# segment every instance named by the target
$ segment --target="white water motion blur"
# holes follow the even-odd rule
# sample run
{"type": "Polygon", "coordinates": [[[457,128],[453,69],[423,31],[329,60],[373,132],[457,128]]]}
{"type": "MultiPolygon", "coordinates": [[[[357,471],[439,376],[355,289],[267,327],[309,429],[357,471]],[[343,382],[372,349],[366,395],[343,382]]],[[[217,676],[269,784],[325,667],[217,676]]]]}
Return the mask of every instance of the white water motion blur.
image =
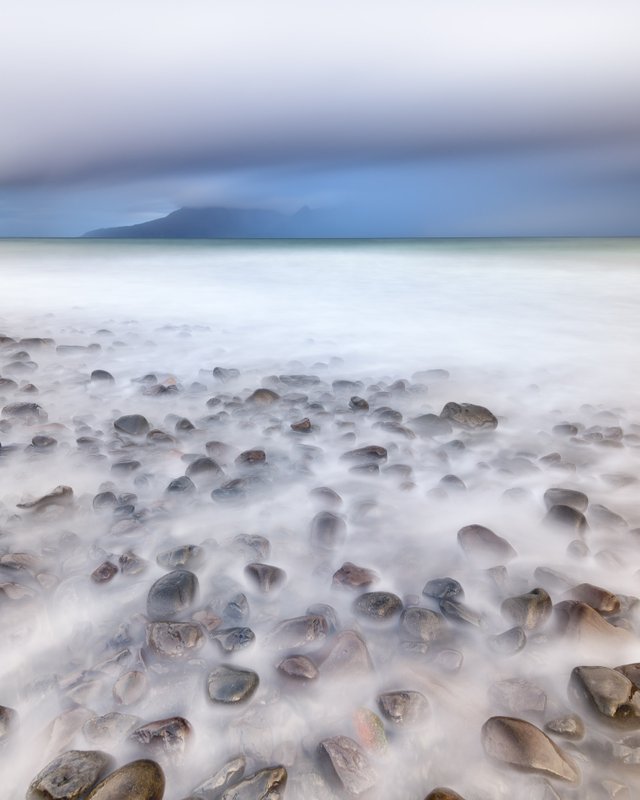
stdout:
{"type": "MultiPolygon", "coordinates": [[[[574,708],[566,687],[573,667],[583,664],[615,666],[640,659],[638,595],[640,389],[634,379],[640,328],[640,245],[637,241],[301,242],[92,242],[88,241],[0,242],[2,286],[1,333],[16,340],[2,344],[2,406],[29,399],[45,408],[49,421],[4,418],[0,428],[0,557],[29,554],[22,570],[0,561],[0,583],[13,586],[1,598],[0,704],[17,710],[19,723],[0,752],[4,797],[23,798],[32,777],[61,750],[96,748],[83,726],[92,717],[118,711],[134,716],[132,726],[179,714],[193,726],[184,752],[154,753],[166,771],[168,800],[184,797],[240,751],[248,757],[247,773],[280,763],[289,771],[287,799],[339,797],[316,758],[319,741],[340,734],[359,739],[370,763],[374,797],[422,799],[435,785],[449,785],[466,798],[552,797],[543,776],[510,771],[485,757],[479,731],[488,717],[509,712],[491,687],[500,680],[526,678],[546,692],[545,709],[518,714],[539,725],[574,708]],[[218,610],[238,592],[247,595],[255,642],[245,649],[223,654],[213,639],[178,664],[152,657],[144,633],[147,592],[165,570],[155,562],[157,553],[185,543],[204,547],[197,607],[218,610]],[[493,650],[488,640],[511,626],[500,613],[501,600],[543,585],[557,604],[571,588],[587,581],[619,595],[624,612],[613,635],[572,639],[551,623],[508,657],[493,650]],[[411,648],[399,622],[375,625],[354,615],[355,592],[332,586],[332,575],[346,560],[376,571],[376,589],[397,593],[406,607],[430,604],[421,589],[432,578],[451,576],[464,586],[466,605],[483,618],[481,627],[446,620],[446,636],[411,648]],[[325,675],[321,666],[330,640],[310,642],[303,650],[320,665],[320,679],[302,688],[283,681],[274,667],[284,656],[268,640],[274,626],[320,602],[333,606],[341,629],[358,631],[366,642],[373,666],[365,675],[325,675]],[[235,502],[215,502],[207,485],[181,500],[164,491],[213,440],[227,446],[216,451],[226,481],[245,474],[234,459],[249,448],[265,449],[259,488],[235,502]],[[376,695],[394,689],[420,690],[429,702],[429,714],[407,732],[384,719],[385,746],[371,742],[354,715],[362,708],[379,714],[376,695]],[[221,661],[252,668],[261,676],[259,689],[247,705],[220,709],[205,697],[206,674],[221,661]],[[423,435],[413,419],[440,411],[449,400],[487,406],[498,418],[497,430],[423,435]],[[554,485],[578,489],[589,495],[588,531],[581,539],[544,524],[544,492],[554,485]],[[472,523],[484,524],[509,541],[518,554],[504,572],[470,560],[458,544],[457,530],[472,523]],[[309,537],[312,518],[324,506],[309,491],[328,485],[343,499],[336,511],[346,525],[346,539],[329,552],[317,553],[309,537]],[[258,556],[235,538],[244,534],[265,536],[271,548],[264,560],[286,570],[285,586],[262,595],[243,571],[258,556]],[[173,437],[169,447],[116,435],[112,421],[122,414],[141,414],[173,437]],[[89,577],[99,564],[130,551],[148,562],[146,571],[97,584],[89,577]],[[148,676],[147,692],[129,707],[118,705],[111,690],[120,671],[141,670],[148,676]],[[387,462],[378,472],[352,471],[343,453],[371,443],[387,448],[387,462]],[[73,487],[73,504],[39,514],[18,508],[25,499],[44,495],[59,484],[73,487]],[[109,487],[135,508],[127,518],[93,510],[93,495],[109,487]],[[274,389],[282,398],[273,406],[251,410],[245,399],[261,385],[274,389]],[[363,395],[371,410],[358,414],[348,406],[351,395],[363,395]],[[40,450],[31,440],[38,434],[53,437],[57,444],[40,450]],[[550,567],[566,576],[546,583],[538,567],[550,567]],[[113,384],[89,380],[95,369],[110,371],[113,384]],[[287,383],[276,376],[317,376],[317,382],[287,383]],[[111,469],[126,458],[140,463],[129,473],[111,469]],[[237,370],[224,383],[213,376],[214,367],[237,370]],[[293,432],[289,426],[307,416],[311,431],[293,432]],[[54,344],[19,343],[30,336],[54,339],[54,344]],[[453,473],[465,487],[439,482],[453,473]],[[147,391],[153,384],[175,389],[159,394],[147,391]],[[39,393],[20,393],[31,382],[39,393]]],[[[611,737],[590,720],[586,744],[558,741],[582,771],[582,797],[603,798],[607,779],[639,790],[638,776],[615,760],[611,737]]],[[[139,753],[129,739],[99,741],[122,764],[139,753]]]]}

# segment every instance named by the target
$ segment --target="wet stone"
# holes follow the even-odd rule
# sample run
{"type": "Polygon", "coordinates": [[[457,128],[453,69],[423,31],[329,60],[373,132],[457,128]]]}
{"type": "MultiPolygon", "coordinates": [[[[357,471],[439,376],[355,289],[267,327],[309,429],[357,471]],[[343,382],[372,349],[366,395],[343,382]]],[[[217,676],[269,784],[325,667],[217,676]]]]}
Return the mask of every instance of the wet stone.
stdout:
{"type": "Polygon", "coordinates": [[[245,573],[262,593],[269,593],[281,587],[286,580],[286,572],[280,568],[272,565],[254,562],[247,565],[244,571],[245,573]]]}
{"type": "Polygon", "coordinates": [[[170,569],[183,568],[194,569],[200,566],[204,563],[206,555],[205,549],[197,545],[190,544],[169,549],[158,553],[156,560],[159,565],[165,568],[170,569]]]}
{"type": "Polygon", "coordinates": [[[246,758],[242,755],[232,759],[224,764],[219,770],[206,780],[192,790],[190,797],[200,800],[218,800],[224,791],[231,786],[233,786],[243,777],[246,767],[246,758]]]}
{"type": "Polygon", "coordinates": [[[135,800],[162,800],[164,794],[165,782],[164,774],[160,766],[156,762],[149,760],[138,760],[127,764],[109,775],[99,784],[93,790],[86,800],[135,800]]]}
{"type": "Polygon", "coordinates": [[[525,632],[522,627],[517,626],[500,634],[489,637],[488,642],[492,650],[499,655],[508,656],[521,651],[526,645],[527,640],[525,632]]]}
{"type": "Polygon", "coordinates": [[[478,524],[462,527],[458,532],[458,542],[467,555],[484,566],[491,566],[511,560],[516,556],[516,552],[507,540],[497,535],[490,529],[478,524]]]}
{"type": "Polygon", "coordinates": [[[141,436],[147,434],[150,429],[149,421],[143,416],[136,413],[131,415],[125,415],[120,417],[114,421],[114,428],[118,431],[133,436],[141,436]]]}
{"type": "Polygon", "coordinates": [[[322,603],[318,603],[312,605],[306,609],[306,613],[315,616],[320,616],[325,620],[327,627],[327,631],[331,634],[336,632],[340,627],[335,609],[330,605],[322,603]]]}
{"type": "Polygon", "coordinates": [[[116,681],[113,687],[112,693],[116,702],[122,705],[132,705],[139,701],[146,694],[148,686],[148,681],[146,676],[143,672],[136,670],[131,670],[122,674],[116,681]]]}
{"type": "Polygon", "coordinates": [[[358,566],[350,562],[346,562],[334,573],[332,581],[334,586],[342,586],[352,588],[357,588],[369,586],[376,581],[378,577],[375,572],[366,568],[358,566]]]}
{"type": "Polygon", "coordinates": [[[309,681],[317,679],[319,673],[318,669],[312,660],[308,657],[304,655],[292,655],[283,659],[277,666],[278,671],[283,675],[289,678],[299,681],[309,681]]]}
{"type": "Polygon", "coordinates": [[[621,606],[620,599],[614,594],[607,590],[589,583],[584,583],[576,586],[568,592],[570,598],[585,603],[598,612],[605,615],[619,613],[621,606]]]}
{"type": "Polygon", "coordinates": [[[97,746],[108,747],[123,741],[140,723],[140,719],[134,716],[115,712],[111,712],[101,716],[93,717],[85,722],[82,729],[87,741],[97,746]]]}
{"type": "Polygon", "coordinates": [[[519,596],[508,598],[501,604],[501,611],[504,616],[513,623],[529,631],[542,627],[552,614],[552,602],[548,593],[543,588],[536,588],[529,592],[519,596]]]}
{"type": "Polygon", "coordinates": [[[92,382],[101,383],[114,383],[114,379],[113,375],[109,372],[105,370],[100,369],[96,369],[91,372],[90,379],[92,382]]]}
{"type": "Polygon", "coordinates": [[[49,493],[35,500],[17,504],[17,508],[31,510],[37,512],[42,512],[52,507],[65,507],[70,506],[73,502],[73,489],[68,486],[60,485],[49,493]]]}
{"type": "Polygon", "coordinates": [[[150,618],[162,620],[173,617],[189,609],[195,600],[198,589],[198,578],[191,572],[186,570],[178,569],[167,574],[158,579],[150,588],[147,600],[147,613],[150,618]]]}
{"type": "Polygon", "coordinates": [[[145,571],[148,566],[148,562],[132,552],[127,552],[121,555],[120,554],[118,561],[122,574],[131,576],[132,575],[137,575],[145,571]]]}
{"type": "Polygon", "coordinates": [[[156,751],[161,751],[168,754],[183,753],[187,741],[191,734],[191,725],[185,718],[177,716],[148,723],[134,730],[130,735],[130,740],[156,751]]]}
{"type": "Polygon", "coordinates": [[[374,786],[376,782],[376,776],[365,753],[357,742],[347,736],[334,736],[321,741],[319,747],[321,753],[325,755],[329,764],[343,789],[352,795],[359,796],[374,786]]]}
{"type": "Polygon", "coordinates": [[[285,792],[288,775],[285,766],[273,766],[261,770],[233,785],[222,794],[221,800],[282,800],[285,796],[285,792]]]}
{"type": "Polygon", "coordinates": [[[635,685],[621,672],[602,666],[581,666],[576,668],[571,672],[570,691],[575,698],[587,704],[589,708],[596,712],[601,720],[606,720],[627,727],[640,728],[640,693],[635,685]]]}
{"type": "Polygon", "coordinates": [[[118,573],[118,567],[110,561],[105,561],[96,568],[91,574],[91,578],[93,582],[100,584],[108,582],[118,573]]]}
{"type": "Polygon", "coordinates": [[[580,774],[578,769],[565,753],[548,738],[540,729],[528,722],[517,718],[496,716],[489,719],[483,726],[481,735],[483,748],[489,757],[517,768],[548,775],[574,784],[580,782],[580,774]]]}
{"type": "Polygon", "coordinates": [[[197,483],[201,483],[216,479],[224,474],[218,463],[208,456],[205,456],[194,459],[189,465],[186,470],[186,476],[197,483]]]}
{"type": "Polygon", "coordinates": [[[376,445],[368,445],[347,452],[343,454],[342,459],[350,461],[360,462],[364,464],[378,464],[387,460],[387,451],[384,447],[376,445]]]}
{"type": "Polygon", "coordinates": [[[112,764],[112,758],[105,753],[98,751],[88,751],[70,750],[57,757],[41,770],[30,785],[27,794],[28,800],[77,800],[82,797],[93,787],[112,764]]]}
{"type": "Polygon", "coordinates": [[[286,648],[297,649],[323,642],[328,632],[328,623],[324,616],[308,614],[304,616],[288,619],[279,623],[269,634],[268,641],[271,646],[279,649],[286,648]]]}
{"type": "Polygon", "coordinates": [[[311,525],[311,542],[313,547],[321,551],[331,551],[341,546],[346,540],[347,532],[346,525],[343,519],[337,515],[329,511],[320,511],[313,519],[311,525]]]}
{"type": "Polygon", "coordinates": [[[588,530],[589,526],[585,517],[581,512],[569,506],[560,504],[557,504],[550,507],[544,519],[545,523],[579,535],[588,530]]]}
{"type": "Polygon", "coordinates": [[[92,502],[93,508],[97,511],[105,509],[113,509],[118,503],[116,496],[113,492],[109,491],[101,492],[95,495],[92,502]]]}
{"type": "Polygon", "coordinates": [[[39,404],[30,402],[17,402],[6,405],[2,410],[2,416],[23,421],[28,424],[39,422],[45,422],[49,419],[47,413],[39,404]]]}
{"type": "Polygon", "coordinates": [[[411,420],[411,427],[421,436],[430,437],[450,435],[453,430],[451,423],[446,419],[434,414],[429,413],[420,416],[411,420]]]}
{"type": "Polygon", "coordinates": [[[464,798],[456,792],[451,789],[444,787],[437,787],[430,792],[425,798],[425,800],[464,800],[464,798]]]}
{"type": "Polygon", "coordinates": [[[589,503],[587,495],[580,491],[556,487],[547,490],[544,495],[544,501],[548,511],[555,505],[560,505],[569,507],[581,512],[585,511],[589,503]]]}
{"type": "Polygon", "coordinates": [[[583,720],[576,714],[567,714],[567,715],[555,718],[549,721],[545,725],[545,730],[557,736],[576,741],[582,739],[585,734],[585,726],[583,720]]]}
{"type": "Polygon", "coordinates": [[[414,606],[410,606],[402,612],[400,620],[400,627],[403,634],[407,635],[411,638],[426,642],[433,641],[437,639],[443,634],[446,624],[442,615],[430,610],[414,606]]]}
{"type": "Polygon", "coordinates": [[[257,690],[259,683],[259,676],[255,671],[248,669],[243,669],[226,665],[220,665],[209,673],[207,680],[207,689],[209,698],[215,703],[232,704],[242,703],[250,699],[257,690]]]}
{"type": "Polygon", "coordinates": [[[147,644],[155,654],[167,658],[183,658],[191,655],[203,646],[204,636],[201,626],[197,624],[181,622],[154,622],[146,625],[146,636],[147,644]]]}
{"type": "Polygon", "coordinates": [[[257,406],[270,406],[277,402],[281,397],[275,392],[266,388],[261,388],[256,390],[247,398],[246,403],[257,406]]]}
{"type": "Polygon", "coordinates": [[[259,535],[240,534],[235,536],[232,543],[234,550],[237,550],[253,560],[254,558],[264,559],[269,557],[271,549],[270,542],[266,537],[259,535]]]}
{"type": "Polygon", "coordinates": [[[366,618],[379,621],[391,619],[402,611],[402,600],[396,595],[392,593],[380,591],[381,592],[370,592],[360,595],[355,601],[353,607],[355,612],[359,615],[366,618]]]}
{"type": "Polygon", "coordinates": [[[255,635],[251,628],[245,627],[232,627],[234,628],[218,629],[213,633],[209,637],[216,642],[224,652],[229,653],[246,648],[255,642],[255,635]]]}
{"type": "Polygon", "coordinates": [[[335,507],[342,505],[342,499],[338,493],[329,487],[316,487],[309,492],[310,496],[321,502],[326,506],[335,507]]]}
{"type": "Polygon", "coordinates": [[[462,623],[481,628],[486,624],[483,616],[465,604],[456,600],[445,598],[440,601],[439,606],[441,612],[446,618],[458,623],[462,623]]]}
{"type": "Polygon", "coordinates": [[[371,658],[365,642],[357,632],[346,630],[338,633],[333,640],[331,648],[320,669],[322,675],[351,676],[355,674],[366,674],[372,670],[371,658]]]}
{"type": "Polygon", "coordinates": [[[312,429],[312,425],[310,419],[306,417],[290,425],[291,430],[295,432],[304,433],[309,433],[312,429]]]}
{"type": "Polygon", "coordinates": [[[264,450],[260,449],[252,449],[242,452],[235,460],[235,464],[249,466],[266,464],[266,454],[264,450]]]}
{"type": "Polygon", "coordinates": [[[412,690],[399,690],[380,694],[377,699],[379,709],[384,717],[398,726],[409,726],[422,723],[429,713],[429,705],[427,699],[422,693],[412,690]]]}
{"type": "Polygon", "coordinates": [[[444,599],[453,599],[462,600],[464,597],[464,592],[460,583],[452,578],[446,577],[429,580],[421,591],[423,595],[439,600],[444,599]]]}
{"type": "Polygon", "coordinates": [[[187,476],[185,475],[171,481],[166,488],[167,493],[178,495],[187,495],[192,494],[196,491],[196,487],[192,480],[187,476]]]}
{"type": "Polygon", "coordinates": [[[14,709],[0,705],[0,747],[5,742],[16,728],[18,723],[18,717],[17,713],[14,709]]]}
{"type": "Polygon", "coordinates": [[[349,406],[352,410],[359,411],[369,411],[369,403],[363,398],[355,395],[350,398],[349,406]]]}
{"type": "Polygon", "coordinates": [[[32,438],[31,443],[32,448],[40,452],[51,452],[57,445],[57,440],[51,436],[43,435],[37,435],[32,438]]]}
{"type": "Polygon", "coordinates": [[[494,429],[498,426],[498,421],[494,414],[485,407],[477,405],[465,403],[461,404],[453,402],[449,402],[443,408],[440,414],[441,418],[446,419],[459,426],[469,430],[489,430],[494,429]]]}

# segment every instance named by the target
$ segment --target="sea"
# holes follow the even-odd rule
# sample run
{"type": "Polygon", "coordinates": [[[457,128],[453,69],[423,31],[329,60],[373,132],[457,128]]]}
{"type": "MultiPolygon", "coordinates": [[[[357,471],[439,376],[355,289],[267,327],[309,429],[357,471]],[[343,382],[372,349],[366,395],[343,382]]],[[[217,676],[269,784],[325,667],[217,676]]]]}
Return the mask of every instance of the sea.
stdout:
{"type": "Polygon", "coordinates": [[[353,797],[422,800],[437,786],[449,787],[467,800],[636,797],[640,791],[640,745],[631,728],[619,728],[573,687],[576,666],[615,667],[640,661],[640,381],[640,239],[128,241],[68,239],[0,240],[0,588],[0,707],[0,773],[3,798],[23,798],[52,760],[71,750],[101,750],[113,759],[106,773],[138,758],[154,758],[165,772],[167,800],[266,797],[313,800],[353,797]],[[190,562],[170,561],[196,574],[199,591],[172,619],[198,629],[170,655],[155,647],[146,599],[153,584],[170,570],[163,554],[189,545],[199,554],[190,562]],[[559,747],[562,770],[550,755],[498,754],[483,725],[494,716],[523,719],[559,747]],[[287,770],[286,786],[260,795],[252,782],[222,794],[205,783],[237,756],[246,760],[245,777],[275,766],[287,770]],[[222,664],[257,673],[259,686],[243,701],[222,703],[210,697],[208,676],[222,664]],[[504,601],[536,589],[549,595],[549,609],[531,627],[510,615],[504,601]],[[569,520],[549,513],[549,488],[579,491],[586,499],[569,520]],[[461,607],[447,609],[423,588],[438,577],[459,582],[461,607]],[[486,527],[511,546],[467,547],[458,532],[471,524],[486,527]],[[547,726],[570,714],[580,714],[587,733],[571,739],[547,726]],[[115,685],[132,672],[142,674],[139,696],[123,700],[115,685]],[[214,461],[216,470],[168,488],[202,457],[214,461]],[[149,423],[143,435],[128,435],[113,423],[136,413],[149,423]],[[287,675],[281,661],[302,654],[308,659],[306,680],[287,675]],[[587,583],[602,590],[582,618],[572,615],[587,583]],[[480,424],[445,411],[449,403],[482,407],[480,424]],[[278,567],[273,585],[256,583],[252,563],[278,567]],[[180,718],[179,733],[149,733],[145,725],[180,718]],[[388,612],[366,610],[370,592],[385,592],[388,612]],[[72,488],[71,500],[36,502],[61,486],[72,488]],[[344,563],[364,568],[362,582],[344,580],[344,563]],[[283,621],[298,619],[299,638],[280,635],[283,621]],[[243,628],[231,650],[221,632],[243,628]],[[384,698],[391,694],[401,709],[394,718],[384,698]],[[319,524],[336,532],[319,545],[319,524]],[[114,499],[102,506],[94,497],[109,493],[114,499]],[[141,571],[126,572],[133,554],[141,571]]]}

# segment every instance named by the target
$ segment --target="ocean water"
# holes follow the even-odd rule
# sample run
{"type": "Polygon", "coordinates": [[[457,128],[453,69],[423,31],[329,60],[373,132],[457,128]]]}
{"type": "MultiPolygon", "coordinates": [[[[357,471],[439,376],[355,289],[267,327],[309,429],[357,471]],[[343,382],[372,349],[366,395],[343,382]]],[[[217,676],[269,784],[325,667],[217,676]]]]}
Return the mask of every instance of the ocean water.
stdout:
{"type": "Polygon", "coordinates": [[[447,784],[468,800],[515,797],[634,797],[639,787],[633,740],[577,702],[566,687],[576,665],[614,666],[640,661],[639,550],[640,384],[634,380],[640,336],[640,244],[637,240],[241,242],[135,242],[66,240],[0,241],[0,333],[12,339],[0,346],[1,403],[37,402],[47,414],[37,419],[2,413],[0,440],[0,584],[11,587],[0,596],[0,704],[18,713],[0,751],[3,797],[22,798],[35,774],[59,753],[71,749],[106,749],[119,765],[148,751],[127,738],[130,728],[178,715],[193,728],[184,748],[152,751],[167,775],[166,799],[180,800],[238,753],[247,756],[247,773],[282,764],[288,773],[287,799],[350,797],[318,754],[319,742],[342,734],[360,743],[363,796],[422,800],[433,787],[447,784]],[[168,659],[153,653],[146,636],[146,598],[152,583],[168,571],[155,560],[159,552],[188,543],[203,547],[197,599],[182,619],[204,609],[218,615],[239,592],[247,597],[253,644],[228,654],[210,636],[192,653],[168,659]],[[553,737],[582,774],[579,788],[545,774],[515,771],[485,755],[481,727],[493,715],[517,716],[539,726],[571,710],[584,716],[588,734],[581,742],[553,737]],[[557,606],[584,582],[605,588],[621,600],[600,631],[566,630],[558,611],[513,654],[497,651],[492,638],[513,627],[500,608],[504,600],[542,586],[557,606]],[[382,622],[359,616],[353,601],[369,589],[395,593],[407,609],[417,605],[440,613],[439,604],[421,593],[426,581],[447,575],[461,582],[474,623],[443,618],[438,636],[421,638],[396,616],[382,622]],[[359,672],[323,668],[337,633],[289,646],[274,645],[275,626],[320,602],[335,609],[337,631],[355,631],[369,647],[370,668],[359,672]],[[206,675],[221,662],[252,669],[260,676],[259,688],[247,703],[221,708],[206,697],[206,675]],[[495,430],[458,428],[427,436],[415,418],[440,412],[449,401],[482,405],[498,418],[495,430]],[[543,495],[551,487],[575,488],[589,496],[586,532],[548,524],[543,495]],[[509,542],[517,554],[511,560],[465,554],[456,532],[470,523],[487,526],[509,542]],[[377,697],[392,689],[422,692],[430,710],[404,726],[383,717],[377,697]],[[223,473],[183,497],[165,491],[196,457],[214,453],[223,473]],[[302,653],[313,660],[321,674],[306,686],[285,680],[275,668],[285,655],[302,653]],[[145,571],[96,584],[93,569],[130,551],[148,563],[145,571]],[[163,443],[117,433],[114,419],[135,412],[173,438],[163,443]],[[285,585],[263,594],[244,570],[251,561],[264,561],[286,571],[285,585]],[[347,561],[375,571],[376,583],[361,589],[337,587],[331,577],[347,561]],[[112,690],[120,675],[134,669],[146,675],[146,691],[132,704],[119,704],[112,690]],[[504,681],[527,680],[545,694],[544,707],[523,707],[505,697],[504,681]],[[314,516],[328,509],[340,519],[341,537],[320,550],[312,532],[314,516]],[[378,471],[355,470],[343,454],[369,444],[386,448],[378,471]],[[41,512],[19,507],[61,485],[73,488],[73,502],[41,512]],[[117,711],[120,729],[96,739],[86,721],[117,711]],[[93,496],[108,489],[121,499],[117,512],[94,510],[93,496]],[[226,500],[210,495],[234,477],[247,481],[241,495],[226,500]],[[274,405],[253,407],[246,399],[261,386],[280,395],[274,405]],[[249,449],[264,449],[266,464],[247,468],[236,457],[249,449]],[[342,500],[334,506],[311,491],[326,485],[342,500]],[[352,394],[368,400],[369,411],[357,412],[348,405],[352,394]],[[110,371],[113,383],[90,381],[95,369],[110,371]],[[311,420],[308,433],[290,429],[303,418],[311,420]],[[49,447],[32,442],[40,434],[56,439],[49,447]],[[27,566],[16,569],[15,553],[27,554],[27,566]],[[237,371],[219,380],[215,367],[237,371]],[[237,537],[264,536],[260,546],[237,537]]]}

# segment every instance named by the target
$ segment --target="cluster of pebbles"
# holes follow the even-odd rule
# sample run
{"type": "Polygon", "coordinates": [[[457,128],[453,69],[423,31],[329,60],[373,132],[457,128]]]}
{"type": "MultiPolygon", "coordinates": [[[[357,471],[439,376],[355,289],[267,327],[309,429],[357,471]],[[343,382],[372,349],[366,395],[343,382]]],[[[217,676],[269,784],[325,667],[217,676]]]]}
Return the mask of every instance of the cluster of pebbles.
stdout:
{"type": "Polygon", "coordinates": [[[105,329],[67,344],[9,333],[0,337],[0,638],[0,764],[4,797],[37,800],[232,800],[370,798],[449,800],[503,798],[625,800],[640,792],[640,625],[637,483],[640,426],[625,409],[590,406],[547,410],[543,392],[491,402],[485,387],[480,405],[443,369],[426,369],[408,379],[345,377],[337,360],[277,370],[201,364],[197,374],[129,373],[122,352],[136,347],[105,329]]]}

